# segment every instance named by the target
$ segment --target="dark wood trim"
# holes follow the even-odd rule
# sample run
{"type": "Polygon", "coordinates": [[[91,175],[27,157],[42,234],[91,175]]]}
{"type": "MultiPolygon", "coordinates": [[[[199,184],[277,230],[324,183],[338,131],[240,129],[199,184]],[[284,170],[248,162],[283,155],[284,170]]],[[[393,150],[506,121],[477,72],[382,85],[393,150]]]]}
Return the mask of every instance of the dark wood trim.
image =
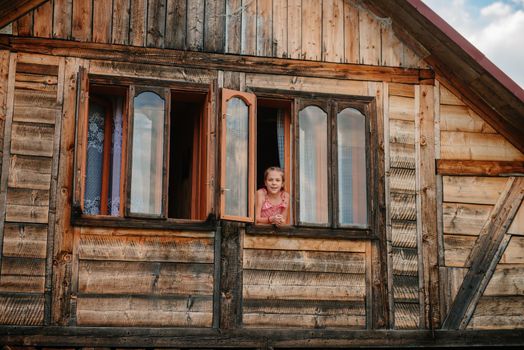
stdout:
{"type": "Polygon", "coordinates": [[[219,328],[224,329],[232,329],[239,328],[242,322],[242,283],[243,243],[242,235],[244,230],[241,226],[242,224],[235,222],[221,221],[221,235],[220,282],[220,300],[219,323],[219,328]]]}
{"type": "Polygon", "coordinates": [[[442,328],[449,329],[462,329],[466,327],[469,320],[467,316],[468,309],[476,307],[472,303],[476,299],[476,295],[483,292],[481,285],[487,273],[489,273],[490,266],[494,269],[502,254],[496,254],[499,250],[504,237],[510,225],[513,220],[524,197],[524,177],[518,178],[510,178],[504,192],[502,193],[491,214],[490,218],[482,229],[478,238],[466,262],[466,266],[470,266],[461,286],[446,318],[443,323],[442,328]]]}
{"type": "MultiPolygon", "coordinates": [[[[3,235],[4,231],[7,196],[8,178],[10,165],[11,147],[11,131],[13,119],[14,107],[15,77],[16,73],[17,57],[16,53],[11,53],[7,55],[6,61],[7,59],[8,72],[7,87],[5,99],[6,112],[4,124],[3,155],[2,166],[0,169],[0,274],[1,276],[3,249],[3,235]]],[[[4,101],[0,101],[0,105],[4,103],[4,101]]]]}
{"type": "Polygon", "coordinates": [[[458,176],[524,176],[524,161],[491,161],[469,160],[450,160],[438,159],[436,162],[437,174],[441,175],[458,176]]]}
{"type": "Polygon", "coordinates": [[[0,28],[2,28],[10,23],[15,20],[29,12],[49,0],[21,0],[17,1],[3,0],[0,3],[0,28]]]}
{"type": "Polygon", "coordinates": [[[520,346],[524,346],[524,330],[492,330],[472,331],[421,330],[405,331],[377,330],[327,330],[313,329],[309,330],[277,329],[256,329],[222,330],[206,328],[144,328],[122,327],[41,327],[1,326],[0,331],[0,343],[9,346],[26,346],[31,345],[65,347],[155,347],[176,348],[221,347],[266,348],[347,348],[370,347],[398,348],[409,347],[429,347],[520,346]]]}
{"type": "Polygon", "coordinates": [[[215,216],[210,214],[205,221],[155,218],[138,218],[103,216],[94,216],[80,215],[73,213],[71,220],[71,224],[75,226],[97,227],[120,228],[154,229],[176,230],[193,231],[215,231],[217,225],[215,216]]]}
{"type": "Polygon", "coordinates": [[[96,59],[173,66],[180,65],[197,68],[230,70],[239,72],[273,74],[295,75],[316,77],[389,82],[409,84],[434,84],[434,74],[432,70],[426,69],[416,69],[397,67],[386,67],[366,65],[293,60],[286,59],[231,55],[152,48],[134,47],[118,45],[95,43],[84,43],[73,41],[37,38],[18,37],[6,35],[0,35],[0,47],[22,52],[68,56],[90,59],[96,59]]]}
{"type": "Polygon", "coordinates": [[[279,227],[274,225],[246,225],[246,234],[255,235],[272,235],[293,237],[312,238],[327,238],[346,239],[353,240],[357,239],[368,240],[374,240],[378,238],[373,235],[371,229],[336,229],[321,227],[315,228],[311,227],[289,226],[283,226],[279,227]]]}

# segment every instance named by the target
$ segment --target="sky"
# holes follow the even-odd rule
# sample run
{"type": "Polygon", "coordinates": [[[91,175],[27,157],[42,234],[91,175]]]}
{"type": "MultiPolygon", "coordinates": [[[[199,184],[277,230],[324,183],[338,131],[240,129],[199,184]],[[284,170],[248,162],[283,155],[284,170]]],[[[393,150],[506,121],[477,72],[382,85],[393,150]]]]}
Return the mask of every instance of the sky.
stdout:
{"type": "Polygon", "coordinates": [[[520,86],[524,89],[524,0],[421,0],[425,3],[447,22],[520,86]]]}

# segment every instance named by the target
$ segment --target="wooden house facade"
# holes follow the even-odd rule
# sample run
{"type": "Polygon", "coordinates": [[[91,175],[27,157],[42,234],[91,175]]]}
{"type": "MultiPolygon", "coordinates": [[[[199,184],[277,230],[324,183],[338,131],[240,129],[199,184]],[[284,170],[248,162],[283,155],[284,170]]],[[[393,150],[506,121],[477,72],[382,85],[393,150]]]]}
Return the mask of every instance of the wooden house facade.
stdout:
{"type": "Polygon", "coordinates": [[[0,343],[8,348],[285,348],[524,345],[524,92],[419,0],[28,0],[13,2],[1,0],[0,13],[0,343]],[[291,200],[287,224],[280,226],[254,224],[254,190],[263,184],[263,170],[272,164],[282,167],[291,200]]]}

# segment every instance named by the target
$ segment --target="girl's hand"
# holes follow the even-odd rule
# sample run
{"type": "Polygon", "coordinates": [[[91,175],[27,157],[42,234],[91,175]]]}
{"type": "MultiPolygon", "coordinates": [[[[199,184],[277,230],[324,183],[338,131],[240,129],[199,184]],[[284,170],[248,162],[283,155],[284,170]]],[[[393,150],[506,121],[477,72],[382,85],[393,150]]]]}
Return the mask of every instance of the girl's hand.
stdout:
{"type": "Polygon", "coordinates": [[[276,225],[280,225],[284,223],[284,219],[282,215],[281,214],[278,214],[274,215],[273,219],[273,223],[276,225]]]}

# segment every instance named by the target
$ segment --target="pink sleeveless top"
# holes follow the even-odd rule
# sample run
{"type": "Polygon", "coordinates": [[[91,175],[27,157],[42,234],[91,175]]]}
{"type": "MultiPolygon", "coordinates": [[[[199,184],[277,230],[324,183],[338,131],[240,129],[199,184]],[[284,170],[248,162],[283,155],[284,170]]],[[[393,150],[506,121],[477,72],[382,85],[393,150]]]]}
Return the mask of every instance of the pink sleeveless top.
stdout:
{"type": "Polygon", "coordinates": [[[261,208],[261,217],[266,217],[268,218],[272,216],[277,214],[281,214],[285,211],[288,206],[288,202],[285,197],[284,195],[284,191],[281,191],[280,198],[281,196],[281,202],[278,204],[272,204],[269,200],[267,196],[267,191],[265,188],[263,189],[265,196],[265,198],[263,204],[261,208]]]}

